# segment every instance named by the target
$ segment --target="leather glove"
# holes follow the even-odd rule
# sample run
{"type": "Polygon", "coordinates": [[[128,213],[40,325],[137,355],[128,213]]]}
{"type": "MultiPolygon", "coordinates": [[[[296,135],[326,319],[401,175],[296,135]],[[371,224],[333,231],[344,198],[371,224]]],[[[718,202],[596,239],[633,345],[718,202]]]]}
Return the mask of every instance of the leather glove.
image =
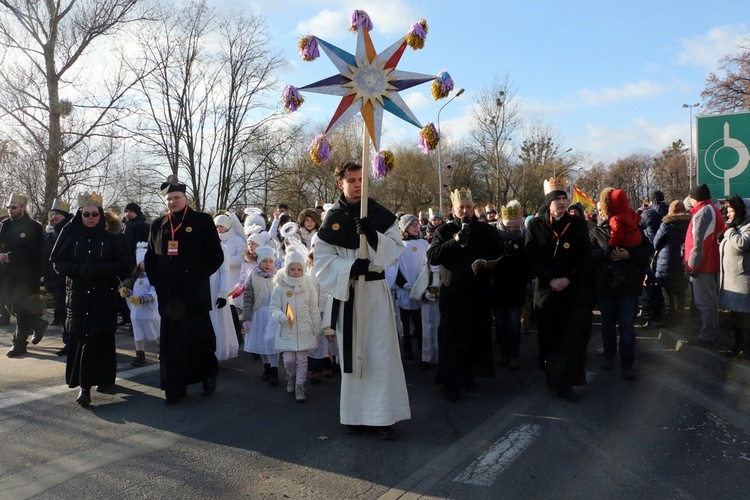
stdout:
{"type": "Polygon", "coordinates": [[[249,321],[243,321],[242,325],[245,333],[249,332],[251,327],[251,322],[249,321]]]}
{"type": "Polygon", "coordinates": [[[410,283],[405,283],[403,286],[403,287],[406,291],[411,292],[413,288],[413,285],[410,283]]]}
{"type": "Polygon", "coordinates": [[[227,298],[223,298],[219,297],[221,298],[217,298],[216,305],[218,309],[220,309],[226,306],[227,302],[227,298]]]}
{"type": "Polygon", "coordinates": [[[119,289],[119,293],[122,298],[127,298],[131,296],[131,292],[127,287],[123,286],[122,285],[119,289]]]}
{"type": "Polygon", "coordinates": [[[356,231],[358,235],[365,235],[367,241],[370,246],[377,250],[378,241],[378,237],[377,232],[373,226],[371,220],[367,217],[363,218],[355,218],[356,226],[356,231]]]}
{"type": "Polygon", "coordinates": [[[425,295],[425,299],[429,301],[435,301],[437,298],[436,294],[430,293],[431,292],[426,292],[425,295]]]}
{"type": "Polygon", "coordinates": [[[362,258],[356,259],[351,268],[350,274],[350,278],[355,278],[360,275],[366,274],[368,271],[370,260],[362,258]]]}
{"type": "Polygon", "coordinates": [[[463,245],[468,243],[471,232],[469,228],[464,228],[466,229],[462,229],[454,235],[454,239],[460,244],[463,245]]]}

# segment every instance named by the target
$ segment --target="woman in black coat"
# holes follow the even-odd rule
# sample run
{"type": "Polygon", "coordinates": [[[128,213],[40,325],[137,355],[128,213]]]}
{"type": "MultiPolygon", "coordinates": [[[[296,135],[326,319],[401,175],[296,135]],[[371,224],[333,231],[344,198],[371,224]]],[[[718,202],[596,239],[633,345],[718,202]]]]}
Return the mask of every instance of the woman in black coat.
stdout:
{"type": "Polygon", "coordinates": [[[67,326],[70,336],[66,370],[66,382],[71,389],[80,386],[77,402],[84,406],[91,403],[90,388],[95,385],[100,393],[114,385],[116,374],[116,356],[115,335],[119,302],[119,279],[128,273],[128,260],[125,248],[119,238],[106,230],[100,196],[94,194],[79,198],[80,208],[72,220],[62,230],[51,255],[51,259],[57,272],[67,277],[67,326]]]}
{"type": "Polygon", "coordinates": [[[657,253],[655,275],[657,285],[661,287],[664,298],[664,320],[660,327],[674,327],[682,322],[685,303],[686,291],[688,284],[685,274],[683,253],[686,234],[692,215],[686,211],[683,202],[675,199],[670,205],[668,214],[664,218],[654,238],[654,248],[657,253]]]}

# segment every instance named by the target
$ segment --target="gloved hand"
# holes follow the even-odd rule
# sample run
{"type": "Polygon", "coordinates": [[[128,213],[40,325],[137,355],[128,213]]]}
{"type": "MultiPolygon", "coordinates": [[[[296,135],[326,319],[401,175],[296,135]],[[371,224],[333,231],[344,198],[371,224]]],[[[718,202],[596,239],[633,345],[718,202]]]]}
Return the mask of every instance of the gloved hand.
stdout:
{"type": "Polygon", "coordinates": [[[124,286],[121,286],[119,289],[119,293],[122,298],[127,298],[131,296],[131,290],[124,286]]]}
{"type": "Polygon", "coordinates": [[[227,300],[228,299],[219,297],[218,299],[217,297],[216,305],[218,309],[220,309],[226,306],[227,302],[227,300]]]}
{"type": "Polygon", "coordinates": [[[245,333],[249,332],[251,327],[251,322],[249,321],[243,321],[242,325],[245,333]]]}
{"type": "Polygon", "coordinates": [[[459,244],[464,245],[468,243],[471,232],[469,228],[468,227],[463,229],[462,229],[455,234],[454,238],[459,244]]]}
{"type": "Polygon", "coordinates": [[[413,285],[410,283],[405,283],[403,286],[403,287],[406,291],[411,292],[413,288],[413,285]]]}
{"type": "Polygon", "coordinates": [[[372,224],[371,220],[367,217],[362,218],[355,218],[356,226],[356,231],[358,235],[365,235],[367,240],[368,244],[376,250],[377,250],[378,241],[378,237],[377,232],[372,224]]]}
{"type": "Polygon", "coordinates": [[[360,275],[366,274],[368,271],[370,260],[363,258],[356,259],[351,268],[350,274],[350,278],[355,278],[360,275]]]}
{"type": "Polygon", "coordinates": [[[95,269],[93,264],[87,262],[82,264],[79,268],[79,273],[83,278],[88,279],[93,278],[95,273],[95,269]]]}
{"type": "Polygon", "coordinates": [[[603,249],[602,253],[605,258],[609,258],[611,256],[614,249],[612,247],[608,246],[603,249]]]}
{"type": "Polygon", "coordinates": [[[426,292],[425,295],[425,299],[429,301],[435,301],[437,298],[436,294],[430,293],[431,292],[426,292]]]}
{"type": "Polygon", "coordinates": [[[697,273],[696,272],[692,270],[689,270],[685,273],[691,278],[695,278],[697,277],[697,273]]]}

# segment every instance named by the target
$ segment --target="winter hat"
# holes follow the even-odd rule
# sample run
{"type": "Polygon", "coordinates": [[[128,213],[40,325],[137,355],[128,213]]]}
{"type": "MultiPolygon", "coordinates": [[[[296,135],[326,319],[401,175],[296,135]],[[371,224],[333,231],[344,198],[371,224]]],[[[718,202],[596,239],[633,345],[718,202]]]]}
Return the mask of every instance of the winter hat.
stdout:
{"type": "Polygon", "coordinates": [[[584,217],[585,211],[581,203],[576,202],[576,203],[571,204],[568,208],[567,210],[569,213],[571,209],[575,209],[579,211],[581,217],[584,217]]]}
{"type": "Polygon", "coordinates": [[[709,200],[711,196],[710,190],[706,184],[699,184],[692,188],[689,193],[690,197],[691,198],[699,202],[709,200]]]}
{"type": "Polygon", "coordinates": [[[160,185],[160,189],[163,195],[165,196],[170,193],[175,192],[179,192],[186,193],[187,186],[179,181],[177,175],[169,175],[166,181],[160,185]]]}
{"type": "Polygon", "coordinates": [[[225,214],[218,214],[214,219],[215,225],[218,226],[216,227],[221,226],[227,229],[227,230],[231,230],[232,228],[232,222],[229,216],[225,214]]]}
{"type": "Polygon", "coordinates": [[[288,275],[290,266],[296,263],[301,265],[304,272],[306,269],[306,263],[305,259],[303,255],[299,253],[296,248],[292,248],[286,252],[284,263],[284,272],[288,275]]]}
{"type": "Polygon", "coordinates": [[[429,222],[433,222],[435,219],[439,219],[443,220],[443,217],[441,213],[437,212],[436,212],[430,217],[429,222]]]}
{"type": "Polygon", "coordinates": [[[399,227],[402,232],[406,232],[407,228],[412,224],[416,222],[417,223],[419,222],[416,216],[412,214],[405,214],[398,219],[398,223],[399,227]]]}
{"type": "Polygon", "coordinates": [[[655,190],[650,193],[650,199],[655,202],[665,201],[665,197],[662,191],[658,190],[655,190]]]}
{"type": "Polygon", "coordinates": [[[136,264],[139,264],[144,261],[147,250],[147,242],[137,242],[135,252],[136,264]]]}
{"type": "Polygon", "coordinates": [[[257,262],[259,263],[267,259],[275,260],[275,254],[274,249],[269,246],[262,246],[257,248],[255,252],[257,257],[257,262]]]}
{"type": "Polygon", "coordinates": [[[125,207],[125,211],[129,211],[128,210],[132,211],[136,213],[141,213],[141,208],[137,203],[133,202],[129,202],[125,207]]]}
{"type": "Polygon", "coordinates": [[[255,242],[258,246],[267,246],[270,240],[270,236],[267,231],[262,231],[257,233],[251,234],[247,239],[248,243],[249,241],[255,242]]]}
{"type": "Polygon", "coordinates": [[[674,215],[687,212],[686,211],[685,206],[683,202],[679,200],[675,200],[670,203],[669,208],[668,215],[674,215]]]}
{"type": "Polygon", "coordinates": [[[524,221],[522,208],[520,202],[517,200],[512,200],[502,207],[501,208],[501,216],[503,225],[507,227],[520,227],[524,221]]]}
{"type": "Polygon", "coordinates": [[[266,224],[265,219],[261,216],[262,213],[260,209],[254,207],[243,209],[246,216],[244,223],[244,233],[249,236],[256,233],[266,230],[266,224]]]}
{"type": "Polygon", "coordinates": [[[686,210],[687,211],[688,211],[693,208],[693,205],[691,201],[691,197],[689,196],[683,200],[683,204],[686,210]]]}

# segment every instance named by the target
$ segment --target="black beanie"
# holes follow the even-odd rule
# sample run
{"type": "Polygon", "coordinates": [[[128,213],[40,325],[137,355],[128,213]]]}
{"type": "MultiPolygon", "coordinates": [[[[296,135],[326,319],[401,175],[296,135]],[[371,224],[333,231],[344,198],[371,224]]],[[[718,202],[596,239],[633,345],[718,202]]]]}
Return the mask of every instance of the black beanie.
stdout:
{"type": "Polygon", "coordinates": [[[563,190],[558,190],[556,189],[549,192],[545,195],[545,203],[546,207],[549,207],[552,201],[559,196],[563,195],[567,197],[567,192],[563,190]]]}
{"type": "Polygon", "coordinates": [[[126,212],[128,210],[132,211],[136,213],[141,213],[141,209],[139,205],[138,204],[134,202],[129,202],[125,207],[126,212]]]}
{"type": "Polygon", "coordinates": [[[664,201],[665,197],[663,193],[659,190],[656,190],[651,192],[650,197],[652,201],[664,201]]]}
{"type": "Polygon", "coordinates": [[[692,188],[689,193],[690,198],[694,199],[699,202],[709,200],[711,197],[710,190],[706,184],[699,184],[692,188]]]}

